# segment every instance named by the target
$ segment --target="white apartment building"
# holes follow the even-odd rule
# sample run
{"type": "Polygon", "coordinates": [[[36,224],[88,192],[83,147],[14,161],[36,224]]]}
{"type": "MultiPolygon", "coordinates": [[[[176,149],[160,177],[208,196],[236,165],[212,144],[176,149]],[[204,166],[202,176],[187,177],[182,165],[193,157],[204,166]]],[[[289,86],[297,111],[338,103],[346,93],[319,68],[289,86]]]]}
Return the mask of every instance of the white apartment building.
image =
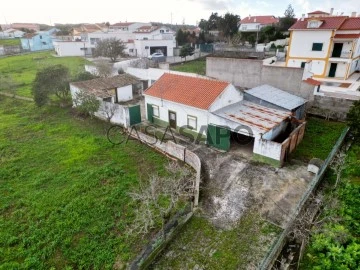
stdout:
{"type": "Polygon", "coordinates": [[[349,78],[353,73],[360,70],[360,17],[356,17],[356,13],[352,13],[352,17],[344,16],[333,16],[332,12],[328,13],[319,11],[309,13],[307,18],[303,17],[300,19],[289,29],[290,35],[289,47],[286,59],[286,67],[304,68],[306,63],[309,63],[308,67],[314,78],[323,78],[327,77],[345,80],[349,78]]]}

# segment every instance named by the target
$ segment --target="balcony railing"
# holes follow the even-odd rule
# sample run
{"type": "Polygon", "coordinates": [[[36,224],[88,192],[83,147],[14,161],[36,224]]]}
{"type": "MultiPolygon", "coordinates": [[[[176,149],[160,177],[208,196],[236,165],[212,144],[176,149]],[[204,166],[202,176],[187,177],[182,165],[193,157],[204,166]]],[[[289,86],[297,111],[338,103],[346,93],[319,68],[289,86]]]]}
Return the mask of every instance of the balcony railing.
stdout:
{"type": "Polygon", "coordinates": [[[351,52],[349,51],[342,51],[340,55],[341,56],[335,56],[336,54],[334,56],[334,52],[333,52],[331,57],[334,58],[350,58],[351,56],[351,52]]]}

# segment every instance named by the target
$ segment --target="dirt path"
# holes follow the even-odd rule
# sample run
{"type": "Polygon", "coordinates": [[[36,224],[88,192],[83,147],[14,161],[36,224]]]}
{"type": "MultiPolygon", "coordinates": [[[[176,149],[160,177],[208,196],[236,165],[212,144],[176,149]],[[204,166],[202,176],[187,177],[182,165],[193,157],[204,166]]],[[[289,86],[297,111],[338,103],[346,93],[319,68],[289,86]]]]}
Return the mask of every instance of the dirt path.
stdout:
{"type": "Polygon", "coordinates": [[[22,100],[34,102],[34,100],[32,98],[15,95],[14,97],[14,95],[9,93],[3,92],[0,91],[0,95],[17,99],[22,100]]]}

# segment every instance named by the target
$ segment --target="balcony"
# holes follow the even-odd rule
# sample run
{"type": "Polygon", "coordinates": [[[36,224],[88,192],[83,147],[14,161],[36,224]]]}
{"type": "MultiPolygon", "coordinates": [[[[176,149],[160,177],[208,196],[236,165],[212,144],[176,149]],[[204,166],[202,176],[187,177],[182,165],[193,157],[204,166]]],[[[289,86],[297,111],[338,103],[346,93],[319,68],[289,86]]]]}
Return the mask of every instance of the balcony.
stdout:
{"type": "Polygon", "coordinates": [[[331,57],[334,58],[345,58],[347,59],[351,57],[351,51],[343,51],[339,52],[335,50],[332,53],[331,57]]]}

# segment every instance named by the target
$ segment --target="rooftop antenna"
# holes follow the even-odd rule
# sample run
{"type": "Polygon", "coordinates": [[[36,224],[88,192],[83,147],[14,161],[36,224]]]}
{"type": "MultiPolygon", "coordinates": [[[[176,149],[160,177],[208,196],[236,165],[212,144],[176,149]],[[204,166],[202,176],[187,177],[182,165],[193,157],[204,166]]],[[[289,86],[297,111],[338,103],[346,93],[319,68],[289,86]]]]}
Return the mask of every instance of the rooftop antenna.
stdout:
{"type": "Polygon", "coordinates": [[[173,15],[171,11],[171,24],[172,26],[173,15]]]}

